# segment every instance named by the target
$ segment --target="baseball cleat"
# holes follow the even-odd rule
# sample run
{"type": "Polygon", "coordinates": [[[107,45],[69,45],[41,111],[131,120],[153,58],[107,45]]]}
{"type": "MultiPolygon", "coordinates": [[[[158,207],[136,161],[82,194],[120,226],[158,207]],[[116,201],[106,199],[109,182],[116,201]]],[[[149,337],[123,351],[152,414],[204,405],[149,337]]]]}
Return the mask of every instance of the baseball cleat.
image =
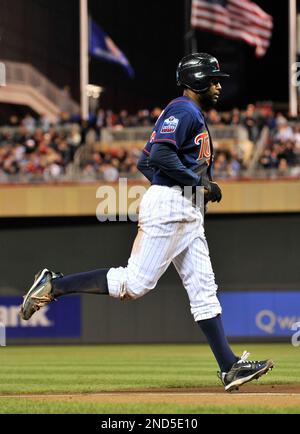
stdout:
{"type": "Polygon", "coordinates": [[[265,374],[275,366],[272,360],[256,361],[251,361],[247,360],[248,356],[251,355],[247,352],[245,350],[241,357],[232,367],[228,373],[218,372],[218,376],[222,382],[227,392],[231,392],[239,389],[239,387],[248,382],[258,378],[265,374]]]}
{"type": "Polygon", "coordinates": [[[63,277],[63,273],[55,273],[45,268],[41,271],[35,276],[35,280],[32,286],[24,297],[24,300],[20,310],[20,315],[23,320],[29,320],[34,313],[55,299],[51,294],[52,290],[52,280],[54,279],[63,277]]]}

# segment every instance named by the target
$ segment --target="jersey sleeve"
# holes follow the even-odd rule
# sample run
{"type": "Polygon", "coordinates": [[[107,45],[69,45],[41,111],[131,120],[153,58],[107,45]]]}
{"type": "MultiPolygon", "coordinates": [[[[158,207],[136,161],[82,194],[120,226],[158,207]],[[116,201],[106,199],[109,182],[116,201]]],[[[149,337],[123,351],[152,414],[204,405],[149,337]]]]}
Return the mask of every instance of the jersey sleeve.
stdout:
{"type": "Polygon", "coordinates": [[[187,139],[191,137],[194,125],[194,121],[193,116],[189,111],[183,110],[173,109],[175,110],[170,110],[161,118],[159,123],[156,128],[156,132],[155,137],[152,143],[168,143],[179,149],[187,139]]]}

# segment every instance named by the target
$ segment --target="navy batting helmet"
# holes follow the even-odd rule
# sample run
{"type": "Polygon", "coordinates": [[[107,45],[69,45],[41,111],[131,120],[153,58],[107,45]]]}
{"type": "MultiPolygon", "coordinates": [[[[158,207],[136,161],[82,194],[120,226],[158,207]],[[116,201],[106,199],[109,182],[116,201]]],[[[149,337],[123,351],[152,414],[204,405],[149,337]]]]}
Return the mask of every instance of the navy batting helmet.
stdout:
{"type": "Polygon", "coordinates": [[[206,92],[209,86],[210,80],[215,77],[229,77],[229,75],[225,73],[220,71],[219,63],[217,59],[211,55],[206,53],[194,53],[184,57],[180,62],[177,68],[176,74],[177,82],[177,86],[183,86],[189,88],[195,92],[200,93],[206,92]]]}

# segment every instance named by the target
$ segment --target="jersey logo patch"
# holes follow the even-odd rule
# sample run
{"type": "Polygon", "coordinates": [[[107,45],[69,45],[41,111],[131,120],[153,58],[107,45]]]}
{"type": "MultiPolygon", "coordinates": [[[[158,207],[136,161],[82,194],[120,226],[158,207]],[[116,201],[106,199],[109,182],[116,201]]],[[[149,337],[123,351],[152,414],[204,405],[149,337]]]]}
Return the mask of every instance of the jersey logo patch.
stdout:
{"type": "Polygon", "coordinates": [[[162,126],[161,131],[162,134],[173,133],[175,132],[179,123],[179,119],[178,119],[173,116],[172,116],[165,120],[162,126]]]}

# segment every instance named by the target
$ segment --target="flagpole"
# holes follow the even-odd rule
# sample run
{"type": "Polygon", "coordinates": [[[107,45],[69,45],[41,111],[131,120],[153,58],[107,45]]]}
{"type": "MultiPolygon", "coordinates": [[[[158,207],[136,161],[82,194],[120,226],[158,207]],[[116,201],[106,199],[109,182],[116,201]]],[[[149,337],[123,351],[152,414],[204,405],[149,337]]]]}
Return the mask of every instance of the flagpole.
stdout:
{"type": "Polygon", "coordinates": [[[297,15],[297,9],[296,0],[289,0],[289,112],[292,117],[296,117],[298,113],[297,94],[297,87],[293,84],[294,80],[293,79],[294,69],[293,65],[297,62],[297,48],[296,44],[297,38],[297,29],[296,25],[297,15]]]}
{"type": "Polygon", "coordinates": [[[195,35],[195,30],[191,28],[191,17],[192,5],[191,7],[192,0],[185,0],[185,6],[184,4],[185,9],[184,18],[185,22],[184,29],[185,27],[184,36],[184,54],[187,55],[193,52],[197,52],[197,43],[195,35]]]}
{"type": "Polygon", "coordinates": [[[89,53],[88,49],[89,45],[88,36],[89,32],[88,31],[88,0],[80,0],[80,71],[81,93],[81,114],[82,120],[88,120],[89,116],[89,102],[87,92],[87,86],[89,83],[89,53]]]}

